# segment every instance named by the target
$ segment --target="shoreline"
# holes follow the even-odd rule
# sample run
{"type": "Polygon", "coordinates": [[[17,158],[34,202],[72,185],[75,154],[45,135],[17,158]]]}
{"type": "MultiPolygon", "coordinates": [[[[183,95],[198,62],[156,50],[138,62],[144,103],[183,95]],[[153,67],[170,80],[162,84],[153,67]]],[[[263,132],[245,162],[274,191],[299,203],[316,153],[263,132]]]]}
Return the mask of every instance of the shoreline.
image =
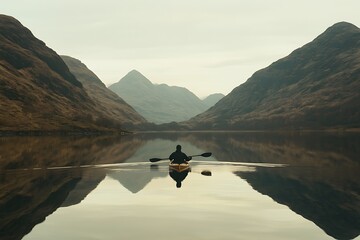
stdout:
{"type": "Polygon", "coordinates": [[[360,134],[360,128],[342,128],[336,129],[310,129],[294,130],[288,129],[266,130],[182,130],[178,131],[174,130],[151,130],[129,131],[124,130],[120,131],[105,131],[93,130],[73,131],[57,130],[59,131],[33,130],[28,130],[26,131],[22,130],[18,131],[4,130],[0,130],[0,137],[6,137],[33,136],[90,136],[113,135],[130,135],[140,133],[150,133],[148,134],[159,133],[169,134],[178,133],[266,133],[270,134],[274,133],[281,134],[311,133],[330,133],[343,134],[347,133],[360,134]]]}
{"type": "Polygon", "coordinates": [[[134,132],[122,130],[124,131],[98,131],[94,130],[76,131],[50,131],[36,130],[22,131],[18,131],[0,130],[0,137],[18,137],[25,136],[23,137],[30,136],[40,136],[38,137],[45,136],[92,136],[113,135],[125,135],[134,134],[132,133],[134,132]]]}

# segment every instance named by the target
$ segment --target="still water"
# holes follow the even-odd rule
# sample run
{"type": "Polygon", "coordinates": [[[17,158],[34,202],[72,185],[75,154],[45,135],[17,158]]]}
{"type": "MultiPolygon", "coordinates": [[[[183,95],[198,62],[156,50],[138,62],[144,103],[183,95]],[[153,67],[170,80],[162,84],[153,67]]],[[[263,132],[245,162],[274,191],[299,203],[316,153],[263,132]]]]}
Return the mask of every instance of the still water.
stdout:
{"type": "Polygon", "coordinates": [[[360,134],[304,133],[300,134],[240,133],[212,133],[152,134],[148,133],[121,137],[108,136],[94,137],[44,137],[0,138],[0,239],[24,239],[28,240],[57,239],[239,239],[360,239],[360,134]],[[171,171],[166,160],[151,164],[147,159],[155,157],[164,158],[174,151],[177,144],[181,144],[184,152],[189,155],[213,152],[210,158],[197,157],[192,160],[191,169],[180,173],[171,171]],[[181,188],[176,188],[176,180],[181,182],[181,188]]]}

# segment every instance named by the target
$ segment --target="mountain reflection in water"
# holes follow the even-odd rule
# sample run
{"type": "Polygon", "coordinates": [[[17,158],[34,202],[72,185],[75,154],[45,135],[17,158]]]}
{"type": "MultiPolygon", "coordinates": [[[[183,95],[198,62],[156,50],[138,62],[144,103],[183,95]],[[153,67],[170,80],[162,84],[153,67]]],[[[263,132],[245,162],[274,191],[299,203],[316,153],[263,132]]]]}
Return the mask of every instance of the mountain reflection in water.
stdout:
{"type": "MultiPolygon", "coordinates": [[[[151,166],[147,159],[154,157],[167,157],[179,142],[183,147],[183,151],[191,155],[211,151],[214,157],[203,159],[195,159],[192,164],[196,169],[191,174],[213,167],[213,175],[216,176],[217,166],[223,162],[223,166],[245,166],[250,163],[279,164],[286,164],[286,167],[253,167],[244,171],[238,167],[229,168],[235,175],[247,181],[253,189],[272,198],[275,202],[288,206],[292,211],[313,222],[329,236],[338,239],[354,239],[360,234],[360,159],[360,136],[351,134],[344,135],[330,134],[306,134],[214,133],[191,133],[171,134],[138,134],[119,138],[110,136],[94,137],[46,137],[0,138],[0,239],[21,239],[40,223],[59,208],[79,205],[107,176],[117,181],[133,194],[141,192],[152,180],[168,181],[175,189],[175,182],[170,178],[166,162],[151,166]],[[68,169],[60,169],[69,166],[73,166],[68,169]]],[[[188,177],[181,188],[189,188],[192,183],[188,177]]],[[[207,176],[202,179],[206,183],[207,176]]]]}

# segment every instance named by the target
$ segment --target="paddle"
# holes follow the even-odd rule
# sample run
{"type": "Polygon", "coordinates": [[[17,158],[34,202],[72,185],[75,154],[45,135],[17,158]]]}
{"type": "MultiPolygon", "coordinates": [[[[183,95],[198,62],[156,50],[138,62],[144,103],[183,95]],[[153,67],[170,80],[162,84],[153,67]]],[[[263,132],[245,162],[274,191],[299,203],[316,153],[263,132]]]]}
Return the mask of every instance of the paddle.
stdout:
{"type": "MultiPolygon", "coordinates": [[[[213,154],[211,152],[207,152],[202,154],[189,156],[190,157],[195,157],[200,156],[205,157],[209,157],[213,154]]],[[[163,160],[167,160],[170,158],[152,158],[148,160],[151,162],[157,162],[163,160]]]]}

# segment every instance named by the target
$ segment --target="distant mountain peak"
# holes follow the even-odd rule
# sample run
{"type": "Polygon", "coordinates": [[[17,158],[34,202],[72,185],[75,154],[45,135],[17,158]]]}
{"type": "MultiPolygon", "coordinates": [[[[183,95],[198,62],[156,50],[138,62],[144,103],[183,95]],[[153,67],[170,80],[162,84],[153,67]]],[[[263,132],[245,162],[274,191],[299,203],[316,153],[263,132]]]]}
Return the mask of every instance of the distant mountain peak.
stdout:
{"type": "Polygon", "coordinates": [[[128,83],[139,84],[152,85],[152,82],[148,79],[142,74],[138,71],[134,69],[124,76],[124,77],[119,81],[128,83]]]}
{"type": "Polygon", "coordinates": [[[135,69],[131,70],[128,74],[135,75],[139,75],[144,77],[144,75],[140,73],[140,72],[135,69]]]}
{"type": "Polygon", "coordinates": [[[172,86],[165,84],[152,84],[149,80],[136,70],[132,70],[118,82],[109,86],[109,89],[116,93],[133,107],[138,112],[150,122],[159,123],[168,123],[174,121],[182,121],[187,120],[196,115],[206,110],[207,106],[193,93],[184,87],[172,86]]]}

